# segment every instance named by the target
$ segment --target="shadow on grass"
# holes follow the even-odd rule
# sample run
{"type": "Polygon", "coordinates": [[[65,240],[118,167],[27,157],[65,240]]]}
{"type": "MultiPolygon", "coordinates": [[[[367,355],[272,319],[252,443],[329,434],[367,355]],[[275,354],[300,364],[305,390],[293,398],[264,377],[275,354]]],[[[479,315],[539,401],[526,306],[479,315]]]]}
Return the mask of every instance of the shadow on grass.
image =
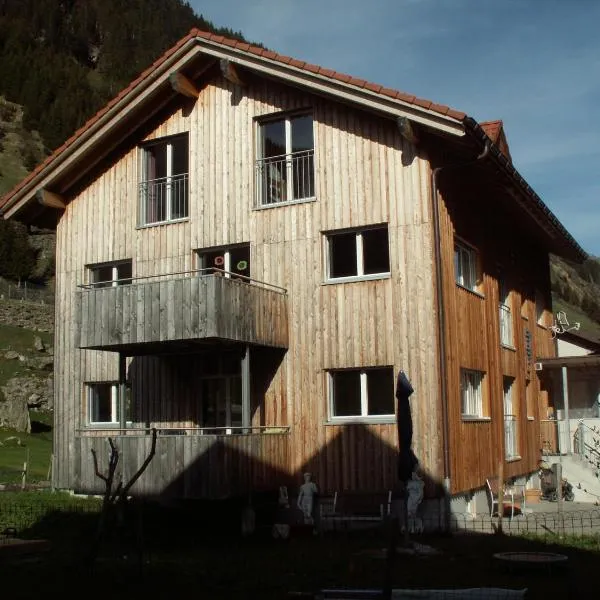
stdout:
{"type": "MultiPolygon", "coordinates": [[[[265,528],[249,539],[234,534],[234,527],[225,527],[206,503],[193,503],[174,509],[147,502],[137,508],[142,524],[144,553],[141,565],[122,545],[106,539],[93,571],[82,567],[81,559],[92,540],[98,515],[83,511],[51,511],[21,533],[26,537],[42,537],[51,540],[53,551],[34,562],[18,562],[11,565],[11,576],[3,590],[11,598],[30,597],[31,588],[22,582],[44,581],[44,591],[50,595],[63,592],[67,583],[70,589],[86,590],[86,597],[130,598],[134,584],[136,595],[193,594],[201,598],[286,598],[290,591],[312,593],[324,588],[362,588],[381,589],[384,581],[389,530],[383,526],[360,532],[337,532],[314,536],[302,529],[293,530],[289,541],[273,540],[265,528]]],[[[546,543],[541,539],[474,533],[457,533],[452,536],[430,535],[414,536],[410,540],[433,547],[438,553],[431,556],[397,555],[393,562],[391,579],[393,588],[457,588],[486,586],[528,590],[527,598],[556,598],[587,597],[594,589],[600,553],[558,543],[546,543]],[[569,557],[567,568],[506,570],[493,559],[495,552],[558,552],[569,557]]]]}

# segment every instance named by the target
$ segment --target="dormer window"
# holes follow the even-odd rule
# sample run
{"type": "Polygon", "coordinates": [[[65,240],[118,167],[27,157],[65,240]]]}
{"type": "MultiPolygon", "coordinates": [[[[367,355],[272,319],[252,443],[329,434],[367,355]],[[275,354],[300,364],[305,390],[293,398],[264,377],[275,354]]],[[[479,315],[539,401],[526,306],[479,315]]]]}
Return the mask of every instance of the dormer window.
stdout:
{"type": "Polygon", "coordinates": [[[260,208],[315,199],[313,117],[307,114],[294,114],[259,122],[258,151],[256,164],[257,186],[256,206],[260,208]]]}
{"type": "Polygon", "coordinates": [[[139,225],[144,226],[171,222],[187,218],[189,214],[188,210],[188,178],[189,162],[188,135],[184,134],[167,138],[163,138],[146,144],[142,148],[142,179],[140,183],[140,190],[139,225]]]}

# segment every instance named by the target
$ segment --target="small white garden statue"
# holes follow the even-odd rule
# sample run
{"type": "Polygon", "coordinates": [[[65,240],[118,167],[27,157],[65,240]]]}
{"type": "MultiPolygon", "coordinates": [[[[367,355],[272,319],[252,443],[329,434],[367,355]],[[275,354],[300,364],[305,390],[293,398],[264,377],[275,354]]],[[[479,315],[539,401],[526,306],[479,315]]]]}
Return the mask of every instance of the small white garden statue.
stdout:
{"type": "Polygon", "coordinates": [[[419,506],[423,499],[424,493],[424,483],[415,470],[412,472],[411,479],[406,483],[407,503],[407,508],[408,530],[411,533],[423,533],[423,524],[422,519],[417,515],[419,506]]]}
{"type": "Polygon", "coordinates": [[[304,519],[304,523],[311,526],[314,522],[313,513],[315,496],[317,495],[318,491],[317,485],[313,482],[311,473],[304,473],[304,482],[300,487],[297,502],[298,508],[302,511],[304,519]]]}

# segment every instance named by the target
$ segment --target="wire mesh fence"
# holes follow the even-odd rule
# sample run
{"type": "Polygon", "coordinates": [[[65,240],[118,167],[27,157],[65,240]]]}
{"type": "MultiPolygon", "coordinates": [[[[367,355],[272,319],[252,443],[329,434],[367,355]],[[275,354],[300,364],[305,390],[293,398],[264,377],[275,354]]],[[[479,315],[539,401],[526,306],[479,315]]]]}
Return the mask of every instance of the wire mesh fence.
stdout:
{"type": "Polygon", "coordinates": [[[24,282],[17,284],[6,281],[0,278],[0,300],[17,300],[36,303],[54,305],[54,291],[43,285],[38,285],[28,282],[24,282]]]}

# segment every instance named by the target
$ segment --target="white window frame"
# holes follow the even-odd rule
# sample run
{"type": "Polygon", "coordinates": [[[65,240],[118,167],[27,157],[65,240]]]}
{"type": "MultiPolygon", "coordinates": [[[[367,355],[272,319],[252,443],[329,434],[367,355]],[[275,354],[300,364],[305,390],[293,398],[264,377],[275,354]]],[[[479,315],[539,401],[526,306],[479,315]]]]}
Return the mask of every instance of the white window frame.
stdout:
{"type": "Polygon", "coordinates": [[[202,271],[206,269],[215,268],[211,266],[207,266],[205,262],[206,254],[217,251],[221,251],[224,256],[224,263],[221,270],[224,271],[223,276],[227,278],[236,277],[246,277],[249,282],[252,263],[250,253],[251,255],[251,249],[250,244],[239,244],[230,246],[211,248],[204,248],[195,250],[195,254],[198,266],[197,268],[202,271]],[[247,247],[249,256],[248,261],[250,268],[247,275],[240,276],[232,273],[231,270],[231,252],[242,247],[247,247]]]}
{"type": "MultiPolygon", "coordinates": [[[[333,423],[364,422],[375,422],[373,421],[389,422],[395,420],[395,413],[372,415],[368,414],[368,384],[367,377],[369,372],[373,372],[378,370],[389,369],[393,373],[393,367],[389,366],[378,366],[374,367],[350,369],[331,369],[327,371],[328,403],[329,421],[333,423]],[[359,372],[360,379],[361,411],[361,415],[353,415],[337,416],[334,414],[335,406],[334,374],[341,372],[359,372]]],[[[393,400],[393,405],[395,408],[395,400],[393,400]]],[[[392,388],[392,399],[394,391],[392,388]]]]}
{"type": "Polygon", "coordinates": [[[263,181],[257,170],[256,185],[256,190],[255,209],[264,209],[274,207],[313,201],[316,199],[316,170],[314,162],[315,148],[314,119],[311,110],[291,113],[281,114],[266,118],[257,121],[258,130],[257,141],[257,163],[266,159],[264,155],[264,138],[262,132],[262,127],[271,123],[284,122],[285,140],[285,154],[283,158],[286,162],[286,201],[263,203],[263,181]],[[292,119],[305,116],[309,116],[312,120],[313,132],[312,165],[313,173],[313,195],[302,198],[293,199],[293,160],[294,154],[292,151],[292,119]]]}
{"type": "Polygon", "coordinates": [[[455,239],[454,244],[454,257],[455,279],[456,284],[465,289],[478,293],[478,259],[477,250],[473,247],[459,239],[455,239]],[[465,256],[468,260],[467,264],[463,264],[465,256]],[[464,279],[466,274],[468,281],[464,279]]]}
{"type": "Polygon", "coordinates": [[[469,369],[460,369],[460,376],[461,404],[461,414],[463,419],[468,420],[477,420],[488,419],[484,412],[483,383],[484,385],[485,372],[469,369]]]}
{"type": "Polygon", "coordinates": [[[185,221],[189,219],[189,214],[190,210],[189,203],[189,136],[187,132],[186,133],[178,134],[165,138],[161,138],[145,143],[140,147],[141,153],[141,170],[142,177],[139,184],[146,184],[150,181],[155,181],[148,179],[148,165],[147,152],[150,147],[162,145],[166,145],[166,161],[167,173],[165,177],[166,199],[166,218],[162,220],[152,221],[146,221],[144,217],[146,213],[145,208],[148,201],[148,195],[140,189],[139,197],[138,216],[138,227],[150,227],[163,224],[185,221]],[[186,210],[186,215],[181,217],[172,218],[173,207],[172,206],[172,188],[171,184],[174,177],[178,177],[184,175],[187,187],[186,210]],[[174,141],[183,137],[187,138],[188,160],[188,173],[184,174],[173,174],[173,149],[174,141]]]}
{"type": "Polygon", "coordinates": [[[499,296],[499,318],[500,340],[500,344],[510,348],[514,348],[514,342],[513,319],[511,303],[511,295],[510,291],[506,286],[505,279],[499,278],[498,282],[499,296]]]}
{"type": "Polygon", "coordinates": [[[325,257],[326,263],[325,267],[326,277],[326,283],[336,283],[356,281],[372,280],[376,279],[389,278],[391,274],[390,268],[386,271],[368,274],[364,274],[364,253],[363,234],[368,231],[383,229],[387,230],[388,238],[388,267],[392,267],[390,264],[391,260],[389,246],[389,229],[387,224],[379,226],[367,227],[354,230],[347,230],[326,232],[326,248],[325,257]],[[343,277],[331,277],[331,263],[333,254],[332,249],[332,244],[333,238],[337,235],[349,234],[350,233],[355,233],[356,254],[356,266],[357,274],[343,277]]]}
{"type": "Polygon", "coordinates": [[[109,283],[111,284],[102,287],[115,287],[121,285],[130,285],[133,277],[133,260],[128,259],[104,263],[87,265],[88,279],[88,285],[95,286],[102,283],[109,283]],[[111,268],[111,279],[103,281],[94,281],[95,272],[105,268],[111,268]],[[126,264],[129,264],[131,268],[132,276],[124,279],[119,279],[119,267],[126,264]]]}
{"type": "Polygon", "coordinates": [[[119,395],[119,386],[118,382],[107,381],[107,382],[86,382],[87,396],[87,423],[91,426],[118,426],[120,422],[119,415],[118,397],[119,395]],[[94,421],[93,418],[94,410],[93,403],[96,399],[95,394],[97,386],[111,386],[111,421],[94,421]]]}
{"type": "Polygon", "coordinates": [[[504,419],[505,445],[505,456],[506,460],[512,460],[520,457],[519,452],[518,423],[518,416],[515,412],[515,407],[513,393],[515,383],[515,379],[507,376],[503,377],[503,401],[504,419]]]}

